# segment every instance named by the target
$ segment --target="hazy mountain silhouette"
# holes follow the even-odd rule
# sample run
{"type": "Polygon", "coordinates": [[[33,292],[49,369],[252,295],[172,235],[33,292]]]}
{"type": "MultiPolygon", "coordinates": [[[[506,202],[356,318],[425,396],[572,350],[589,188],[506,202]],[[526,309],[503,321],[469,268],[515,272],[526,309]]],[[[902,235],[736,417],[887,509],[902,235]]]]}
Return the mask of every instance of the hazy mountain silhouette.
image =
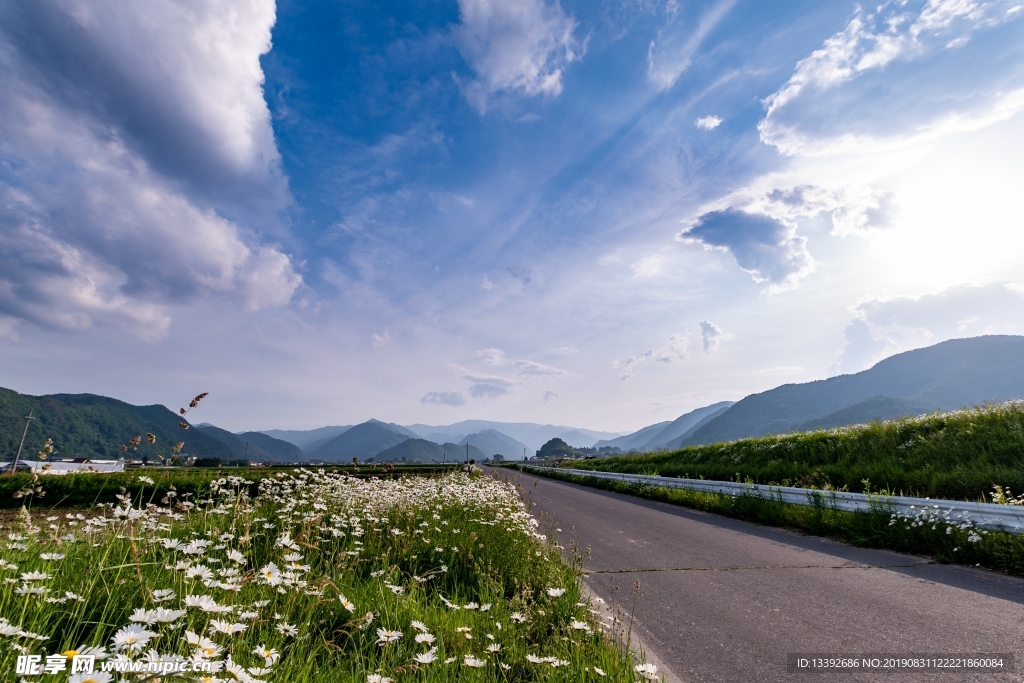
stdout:
{"type": "Polygon", "coordinates": [[[225,443],[232,451],[235,459],[245,459],[256,462],[302,462],[308,460],[307,456],[295,445],[286,441],[274,438],[259,432],[248,432],[236,434],[209,424],[196,425],[196,429],[225,443]]]}
{"type": "Polygon", "coordinates": [[[418,438],[416,434],[400,426],[373,419],[352,427],[313,450],[307,452],[311,459],[322,460],[329,462],[348,462],[354,457],[363,460],[411,438],[418,438]]]}
{"type": "Polygon", "coordinates": [[[477,448],[488,458],[496,454],[500,454],[507,459],[522,459],[524,451],[529,447],[516,440],[496,430],[488,429],[470,435],[459,441],[459,445],[464,447],[467,442],[477,448]]]}
{"type": "MultiPolygon", "coordinates": [[[[467,450],[465,446],[452,443],[438,444],[425,439],[415,438],[409,438],[402,442],[379,452],[365,461],[370,462],[462,462],[466,460],[467,450]]],[[[471,445],[469,449],[469,458],[479,462],[487,458],[485,454],[477,448],[471,445]]]]}

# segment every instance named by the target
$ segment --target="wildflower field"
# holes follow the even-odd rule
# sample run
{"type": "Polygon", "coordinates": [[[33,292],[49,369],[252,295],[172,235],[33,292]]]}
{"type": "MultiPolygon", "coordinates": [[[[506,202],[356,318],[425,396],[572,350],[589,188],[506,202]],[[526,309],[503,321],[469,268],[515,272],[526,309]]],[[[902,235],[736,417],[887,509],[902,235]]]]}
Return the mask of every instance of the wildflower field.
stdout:
{"type": "Polygon", "coordinates": [[[345,473],[299,469],[254,482],[237,476],[213,480],[201,495],[151,494],[152,478],[138,476],[143,487],[97,509],[23,511],[4,524],[0,575],[0,679],[75,683],[158,680],[398,683],[402,681],[622,681],[656,677],[651,666],[637,665],[611,640],[580,593],[578,552],[574,563],[564,562],[560,548],[547,541],[512,485],[478,475],[361,479],[345,473]]]}
{"type": "MultiPolygon", "coordinates": [[[[89,507],[99,503],[114,503],[123,492],[142,502],[158,501],[173,490],[179,498],[185,495],[199,495],[209,490],[210,483],[225,477],[241,477],[248,481],[250,497],[259,493],[259,482],[266,478],[274,478],[282,469],[278,467],[185,468],[175,467],[148,467],[122,472],[99,474],[89,472],[39,476],[24,472],[13,475],[0,476],[0,509],[18,509],[30,498],[34,498],[34,507],[89,507]]],[[[428,464],[424,465],[375,466],[329,466],[316,468],[326,472],[343,473],[356,477],[398,477],[410,475],[436,475],[456,469],[453,465],[428,464]]]]}
{"type": "Polygon", "coordinates": [[[1024,494],[1024,402],[1014,401],[968,409],[834,429],[743,439],[728,443],[692,446],[676,451],[627,455],[565,464],[574,468],[639,474],[742,481],[869,493],[879,490],[897,495],[993,502],[992,496],[1010,498],[1013,491],[1024,494]]]}

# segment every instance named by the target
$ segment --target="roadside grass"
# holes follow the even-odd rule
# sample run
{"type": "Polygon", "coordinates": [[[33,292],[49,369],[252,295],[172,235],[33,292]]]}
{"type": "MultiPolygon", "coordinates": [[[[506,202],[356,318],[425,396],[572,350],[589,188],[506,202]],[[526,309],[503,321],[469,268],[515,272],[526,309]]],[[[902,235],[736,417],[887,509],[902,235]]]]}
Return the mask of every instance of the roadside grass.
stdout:
{"type": "Polygon", "coordinates": [[[989,502],[995,484],[1005,490],[1024,494],[1024,401],[1013,401],[968,409],[841,428],[745,439],[666,452],[636,454],[569,463],[564,466],[590,470],[735,481],[860,492],[874,486],[896,495],[989,502]]]}
{"type": "MultiPolygon", "coordinates": [[[[250,497],[257,496],[259,483],[293,467],[182,468],[146,467],[113,473],[76,473],[56,475],[46,474],[39,475],[23,472],[15,474],[0,475],[0,509],[18,509],[30,498],[36,508],[78,508],[91,507],[98,503],[114,503],[120,494],[125,493],[137,500],[140,495],[145,503],[158,502],[173,490],[179,498],[201,495],[211,483],[224,477],[241,477],[253,482],[248,486],[250,497]],[[151,479],[153,484],[144,483],[139,477],[151,479]]],[[[432,476],[452,471],[456,466],[433,465],[359,466],[338,466],[316,467],[325,472],[343,473],[355,477],[398,477],[411,475],[432,476]]]]}
{"type": "Polygon", "coordinates": [[[192,497],[170,495],[165,504],[147,487],[102,507],[104,515],[87,516],[77,511],[23,511],[15,522],[4,525],[5,545],[0,554],[0,677],[14,676],[17,655],[65,653],[64,670],[43,680],[109,683],[102,670],[87,679],[68,671],[74,653],[97,655],[97,669],[117,661],[208,662],[214,671],[189,680],[383,683],[401,681],[632,681],[644,675],[590,613],[578,580],[583,556],[575,552],[568,563],[539,530],[513,486],[487,477],[453,473],[441,477],[359,478],[320,470],[299,469],[263,478],[251,496],[252,479],[223,476],[192,497]]]}
{"type": "Polygon", "coordinates": [[[827,504],[827,494],[821,497],[821,504],[810,506],[795,505],[753,495],[733,496],[598,479],[530,469],[530,473],[648,499],[665,502],[769,526],[786,527],[814,535],[832,538],[855,546],[885,549],[929,557],[938,563],[952,563],[981,566],[1024,577],[1024,536],[975,529],[971,524],[947,519],[937,510],[921,510],[917,515],[907,516],[896,515],[880,501],[869,511],[848,512],[834,509],[827,504]]]}

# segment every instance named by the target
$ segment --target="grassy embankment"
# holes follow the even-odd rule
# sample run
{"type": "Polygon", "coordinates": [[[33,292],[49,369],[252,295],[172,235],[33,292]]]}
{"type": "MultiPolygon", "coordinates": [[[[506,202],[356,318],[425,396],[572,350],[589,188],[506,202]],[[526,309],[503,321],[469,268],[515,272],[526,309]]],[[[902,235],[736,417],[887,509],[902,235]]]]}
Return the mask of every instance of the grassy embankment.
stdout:
{"type": "Polygon", "coordinates": [[[1024,536],[978,530],[968,521],[928,509],[909,516],[895,515],[884,503],[884,495],[900,494],[993,502],[993,485],[1003,486],[1001,502],[1007,502],[1009,490],[1024,492],[1024,404],[1014,402],[943,414],[830,430],[741,440],[731,443],[692,447],[669,453],[642,454],[564,464],[579,470],[595,470],[788,485],[822,489],[842,489],[878,494],[877,505],[869,512],[848,513],[829,508],[826,495],[817,506],[792,505],[751,495],[735,497],[650,486],[553,475],[559,478],[773,526],[783,526],[861,546],[887,549],[932,557],[937,561],[981,565],[1024,577],[1024,536]]]}
{"type": "MultiPolygon", "coordinates": [[[[256,497],[248,496],[250,483],[232,478],[212,483],[199,499],[147,507],[148,489],[106,508],[106,517],[32,512],[4,530],[10,541],[0,553],[0,638],[15,646],[0,647],[0,670],[14,672],[16,655],[93,651],[108,665],[113,659],[211,662],[215,671],[208,680],[383,683],[389,679],[423,681],[633,681],[639,674],[591,616],[579,593],[578,566],[563,562],[559,549],[544,539],[513,488],[487,477],[450,476],[362,479],[331,473],[299,471],[263,479],[256,497]]],[[[78,681],[66,671],[47,680],[78,681]]]]}
{"type": "Polygon", "coordinates": [[[567,466],[582,469],[757,483],[867,492],[868,487],[898,495],[990,502],[994,484],[1024,494],[1024,402],[1011,402],[965,410],[841,428],[738,440],[730,443],[693,446],[670,452],[646,453],[572,463],[567,466]]]}

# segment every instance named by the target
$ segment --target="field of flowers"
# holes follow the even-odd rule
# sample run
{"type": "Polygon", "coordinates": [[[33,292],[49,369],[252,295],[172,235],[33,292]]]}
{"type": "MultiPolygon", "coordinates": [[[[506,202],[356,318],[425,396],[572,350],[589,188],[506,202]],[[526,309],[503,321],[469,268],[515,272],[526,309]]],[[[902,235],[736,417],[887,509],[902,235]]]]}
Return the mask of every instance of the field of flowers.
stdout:
{"type": "Polygon", "coordinates": [[[5,527],[0,567],[0,679],[75,683],[155,680],[332,682],[385,683],[403,681],[623,681],[656,677],[650,666],[637,666],[611,639],[581,594],[577,567],[563,561],[561,550],[546,539],[512,486],[487,477],[459,473],[438,477],[360,479],[341,473],[300,469],[261,480],[253,497],[250,482],[234,476],[215,480],[202,496],[169,494],[151,503],[145,491],[90,510],[24,512],[5,527]],[[139,671],[157,661],[164,674],[139,671]]]}
{"type": "MultiPolygon", "coordinates": [[[[264,478],[273,477],[284,468],[276,467],[185,468],[177,467],[148,467],[135,470],[101,474],[88,472],[57,475],[22,473],[0,477],[0,509],[20,509],[29,497],[34,497],[34,507],[90,507],[98,503],[115,503],[120,493],[127,492],[135,499],[145,501],[158,500],[170,491],[176,491],[179,497],[187,493],[197,495],[207,491],[211,482],[227,476],[242,477],[250,481],[250,496],[258,495],[258,483],[264,478]],[[36,493],[37,486],[41,488],[43,495],[36,493]]],[[[344,466],[330,465],[316,469],[337,473],[344,472],[355,477],[398,477],[410,475],[434,475],[454,470],[453,466],[431,465],[344,466]]]]}

